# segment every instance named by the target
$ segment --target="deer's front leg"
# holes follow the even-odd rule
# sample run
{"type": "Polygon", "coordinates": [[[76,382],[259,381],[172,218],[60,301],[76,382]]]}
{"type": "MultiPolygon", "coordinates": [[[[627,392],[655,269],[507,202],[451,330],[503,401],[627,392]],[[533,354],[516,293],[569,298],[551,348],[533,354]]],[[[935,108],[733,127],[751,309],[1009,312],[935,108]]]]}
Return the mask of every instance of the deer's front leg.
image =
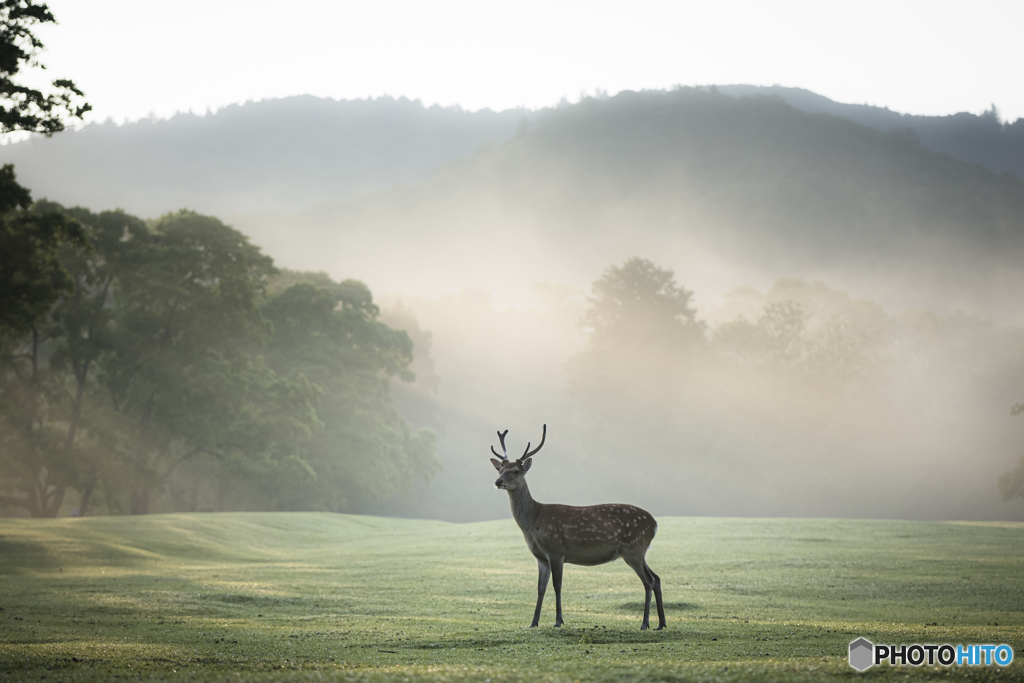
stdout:
{"type": "Polygon", "coordinates": [[[533,620],[530,626],[537,627],[539,622],[543,600],[546,590],[549,578],[551,574],[551,570],[547,563],[538,559],[539,578],[538,583],[538,596],[533,620]]]}
{"type": "Polygon", "coordinates": [[[561,593],[563,562],[562,558],[549,558],[549,564],[556,596],[556,618],[555,627],[560,627],[563,623],[562,612],[561,593]]]}

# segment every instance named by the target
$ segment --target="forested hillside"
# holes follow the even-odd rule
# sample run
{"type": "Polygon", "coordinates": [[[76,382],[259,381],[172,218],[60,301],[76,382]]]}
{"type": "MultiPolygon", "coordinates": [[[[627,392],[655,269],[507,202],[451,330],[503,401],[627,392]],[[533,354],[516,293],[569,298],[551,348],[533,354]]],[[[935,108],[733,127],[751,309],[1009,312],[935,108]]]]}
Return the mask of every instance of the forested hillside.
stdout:
{"type": "Polygon", "coordinates": [[[27,141],[0,147],[0,162],[15,164],[21,180],[41,197],[98,210],[118,207],[149,218],[184,207],[219,215],[247,210],[297,210],[318,202],[345,199],[366,189],[416,181],[447,160],[468,155],[486,143],[503,141],[514,135],[526,110],[464,112],[457,108],[425,107],[418,101],[388,98],[336,101],[307,95],[228,106],[207,115],[180,113],[167,120],[142,120],[118,126],[110,121],[49,138],[35,137],[27,141]]]}
{"type": "MultiPolygon", "coordinates": [[[[456,108],[429,107],[403,98],[336,101],[307,95],[228,106],[207,114],[181,113],[167,120],[144,120],[118,125],[110,121],[56,136],[0,146],[0,161],[16,164],[21,178],[41,196],[102,211],[112,205],[150,218],[185,206],[220,215],[264,210],[295,211],[317,203],[344,200],[361,191],[421,180],[447,161],[471,155],[483,145],[507,142],[544,111],[515,110],[466,112],[456,108]]],[[[1001,172],[1009,171],[1024,179],[1024,120],[1003,123],[994,109],[981,115],[962,113],[946,116],[914,116],[875,106],[840,103],[800,88],[729,85],[708,87],[731,97],[778,96],[795,109],[845,118],[885,133],[896,128],[912,132],[924,147],[1001,172]]],[[[665,95],[660,90],[645,95],[665,95]]]]}
{"type": "Polygon", "coordinates": [[[776,86],[762,87],[741,85],[719,86],[720,92],[733,96],[776,95],[795,108],[811,113],[825,113],[845,118],[884,132],[901,128],[912,132],[924,146],[962,160],[978,164],[998,172],[1011,172],[1024,180],[1024,119],[1003,122],[995,105],[980,115],[964,112],[943,116],[931,116],[904,114],[882,107],[863,104],[839,103],[805,89],[776,86]]]}
{"type": "Polygon", "coordinates": [[[626,254],[657,255],[674,264],[701,291],[722,294],[742,280],[767,284],[780,277],[823,277],[892,305],[922,305],[946,310],[961,307],[1002,315],[1018,315],[1013,289],[1022,274],[1018,266],[1024,243],[1024,182],[930,150],[901,132],[883,133],[834,116],[801,112],[772,97],[734,98],[700,89],[682,89],[671,92],[623,93],[607,100],[587,99],[580,104],[539,114],[528,131],[507,143],[450,164],[420,184],[381,190],[291,215],[241,216],[235,223],[287,260],[351,272],[390,291],[450,292],[469,285],[501,289],[552,278],[582,286],[594,278],[597,264],[612,263],[626,254]],[[367,259],[367,255],[387,253],[388,259],[367,259]]]}

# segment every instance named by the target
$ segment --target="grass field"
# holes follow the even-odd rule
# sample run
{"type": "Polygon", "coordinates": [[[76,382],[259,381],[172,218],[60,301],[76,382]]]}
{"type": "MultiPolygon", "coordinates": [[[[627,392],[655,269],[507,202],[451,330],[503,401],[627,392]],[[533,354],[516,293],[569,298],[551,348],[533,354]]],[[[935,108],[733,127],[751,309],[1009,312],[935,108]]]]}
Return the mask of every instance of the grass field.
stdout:
{"type": "Polygon", "coordinates": [[[668,622],[666,631],[639,631],[643,594],[639,580],[623,562],[592,568],[567,566],[563,592],[566,626],[553,629],[553,592],[549,591],[540,628],[528,629],[535,597],[536,566],[512,521],[463,524],[324,514],[264,514],[175,515],[49,520],[0,520],[0,680],[199,680],[622,681],[892,679],[1024,680],[1024,660],[1005,667],[875,667],[860,675],[846,664],[847,643],[861,635],[877,643],[1009,643],[1020,656],[1024,644],[1024,525],[787,519],[662,518],[648,560],[663,579],[668,622]]]}

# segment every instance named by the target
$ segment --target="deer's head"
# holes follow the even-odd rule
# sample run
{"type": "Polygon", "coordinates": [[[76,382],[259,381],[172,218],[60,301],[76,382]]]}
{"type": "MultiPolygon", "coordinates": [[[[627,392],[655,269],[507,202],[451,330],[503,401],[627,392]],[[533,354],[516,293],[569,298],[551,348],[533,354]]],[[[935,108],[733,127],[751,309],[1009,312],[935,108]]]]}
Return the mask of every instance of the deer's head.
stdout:
{"type": "Polygon", "coordinates": [[[497,432],[502,448],[503,454],[499,454],[491,445],[491,451],[496,457],[489,460],[500,474],[495,483],[496,488],[508,490],[515,490],[521,486],[526,472],[530,469],[532,462],[532,456],[541,449],[546,438],[546,423],[543,428],[542,439],[539,445],[531,451],[529,442],[523,456],[515,461],[508,460],[505,438],[508,432],[507,428],[504,432],[497,432]]]}

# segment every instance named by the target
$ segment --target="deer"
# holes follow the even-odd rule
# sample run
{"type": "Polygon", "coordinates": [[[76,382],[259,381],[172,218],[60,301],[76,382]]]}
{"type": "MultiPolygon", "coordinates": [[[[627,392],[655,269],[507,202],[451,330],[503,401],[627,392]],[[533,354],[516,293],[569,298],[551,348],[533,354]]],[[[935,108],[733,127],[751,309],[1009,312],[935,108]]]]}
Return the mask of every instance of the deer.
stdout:
{"type": "Polygon", "coordinates": [[[660,577],[646,564],[646,554],[657,530],[657,523],[652,515],[643,509],[627,504],[606,504],[579,506],[540,503],[531,496],[525,477],[532,465],[532,457],[542,449],[546,439],[546,424],[544,424],[541,443],[531,451],[529,441],[523,456],[513,461],[509,461],[505,441],[508,430],[497,432],[503,454],[499,454],[491,444],[491,452],[497,457],[489,459],[499,474],[494,487],[508,492],[513,517],[522,531],[528,548],[537,560],[539,573],[537,603],[530,628],[538,626],[545,592],[550,578],[554,587],[556,602],[555,628],[563,625],[561,595],[563,568],[564,563],[591,566],[611,562],[620,557],[637,573],[645,589],[645,602],[641,630],[648,630],[652,591],[655,595],[659,620],[658,631],[666,627],[660,577]]]}

